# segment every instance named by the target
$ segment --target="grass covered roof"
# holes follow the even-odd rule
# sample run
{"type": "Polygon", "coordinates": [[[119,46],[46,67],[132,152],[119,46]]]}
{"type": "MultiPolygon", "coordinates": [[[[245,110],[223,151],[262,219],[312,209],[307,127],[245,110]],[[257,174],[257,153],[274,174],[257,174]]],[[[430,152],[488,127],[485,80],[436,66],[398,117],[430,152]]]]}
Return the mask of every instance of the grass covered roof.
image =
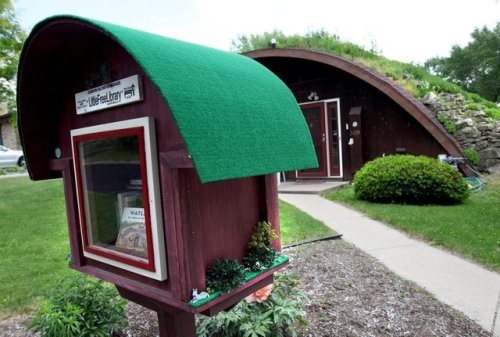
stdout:
{"type": "Polygon", "coordinates": [[[136,61],[157,87],[170,108],[202,182],[208,182],[318,166],[308,129],[294,96],[283,82],[269,70],[255,61],[243,56],[181,41],[121,26],[80,17],[68,16],[55,16],[40,22],[34,29],[27,41],[46,24],[59,20],[87,23],[117,41],[136,61]]]}

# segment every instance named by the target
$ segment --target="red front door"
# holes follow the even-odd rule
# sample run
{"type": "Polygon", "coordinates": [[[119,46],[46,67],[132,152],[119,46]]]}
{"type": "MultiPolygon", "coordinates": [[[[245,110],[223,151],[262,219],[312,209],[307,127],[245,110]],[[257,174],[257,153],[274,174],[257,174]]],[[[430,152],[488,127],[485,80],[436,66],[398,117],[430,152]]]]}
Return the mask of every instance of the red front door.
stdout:
{"type": "Polygon", "coordinates": [[[325,119],[324,102],[316,102],[312,103],[302,104],[301,107],[304,117],[310,131],[319,166],[318,168],[301,170],[297,171],[297,177],[324,177],[328,176],[327,159],[326,126],[325,119]]]}

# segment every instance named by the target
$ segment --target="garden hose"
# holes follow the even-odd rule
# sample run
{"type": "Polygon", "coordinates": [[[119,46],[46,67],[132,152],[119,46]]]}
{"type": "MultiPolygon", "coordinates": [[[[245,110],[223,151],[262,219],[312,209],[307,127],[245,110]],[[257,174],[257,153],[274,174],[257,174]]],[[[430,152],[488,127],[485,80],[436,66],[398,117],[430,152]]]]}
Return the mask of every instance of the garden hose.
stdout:
{"type": "Polygon", "coordinates": [[[463,158],[442,155],[438,157],[441,161],[449,164],[458,169],[458,164],[465,164],[473,173],[477,175],[476,177],[465,177],[464,179],[468,186],[471,192],[476,192],[481,191],[485,183],[480,177],[483,177],[477,170],[470,162],[467,158],[463,158]]]}
{"type": "Polygon", "coordinates": [[[470,191],[475,192],[481,191],[484,184],[482,180],[478,177],[465,177],[464,179],[466,182],[468,186],[470,191]]]}

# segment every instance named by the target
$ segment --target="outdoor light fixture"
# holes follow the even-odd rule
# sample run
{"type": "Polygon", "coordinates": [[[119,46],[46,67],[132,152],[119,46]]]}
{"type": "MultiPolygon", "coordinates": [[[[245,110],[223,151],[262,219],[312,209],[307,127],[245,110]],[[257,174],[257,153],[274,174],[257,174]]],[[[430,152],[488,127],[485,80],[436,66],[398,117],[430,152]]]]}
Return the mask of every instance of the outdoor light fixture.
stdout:
{"type": "Polygon", "coordinates": [[[318,94],[317,93],[317,92],[312,91],[309,95],[308,97],[307,95],[308,100],[313,101],[317,101],[319,98],[318,94]]]}
{"type": "Polygon", "coordinates": [[[271,41],[271,46],[274,50],[276,48],[276,44],[277,44],[276,38],[272,38],[271,41]]]}

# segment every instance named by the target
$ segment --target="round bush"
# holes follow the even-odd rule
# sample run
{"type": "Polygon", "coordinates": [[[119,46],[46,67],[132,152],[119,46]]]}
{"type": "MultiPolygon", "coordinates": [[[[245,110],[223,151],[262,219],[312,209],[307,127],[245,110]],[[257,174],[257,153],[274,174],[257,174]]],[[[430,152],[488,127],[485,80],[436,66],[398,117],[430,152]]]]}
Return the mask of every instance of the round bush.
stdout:
{"type": "Polygon", "coordinates": [[[401,155],[391,155],[375,159],[365,164],[356,174],[354,178],[354,188],[357,198],[374,202],[391,203],[432,204],[455,204],[463,202],[469,195],[468,187],[459,172],[453,169],[450,165],[443,163],[436,159],[423,156],[401,155]]]}

